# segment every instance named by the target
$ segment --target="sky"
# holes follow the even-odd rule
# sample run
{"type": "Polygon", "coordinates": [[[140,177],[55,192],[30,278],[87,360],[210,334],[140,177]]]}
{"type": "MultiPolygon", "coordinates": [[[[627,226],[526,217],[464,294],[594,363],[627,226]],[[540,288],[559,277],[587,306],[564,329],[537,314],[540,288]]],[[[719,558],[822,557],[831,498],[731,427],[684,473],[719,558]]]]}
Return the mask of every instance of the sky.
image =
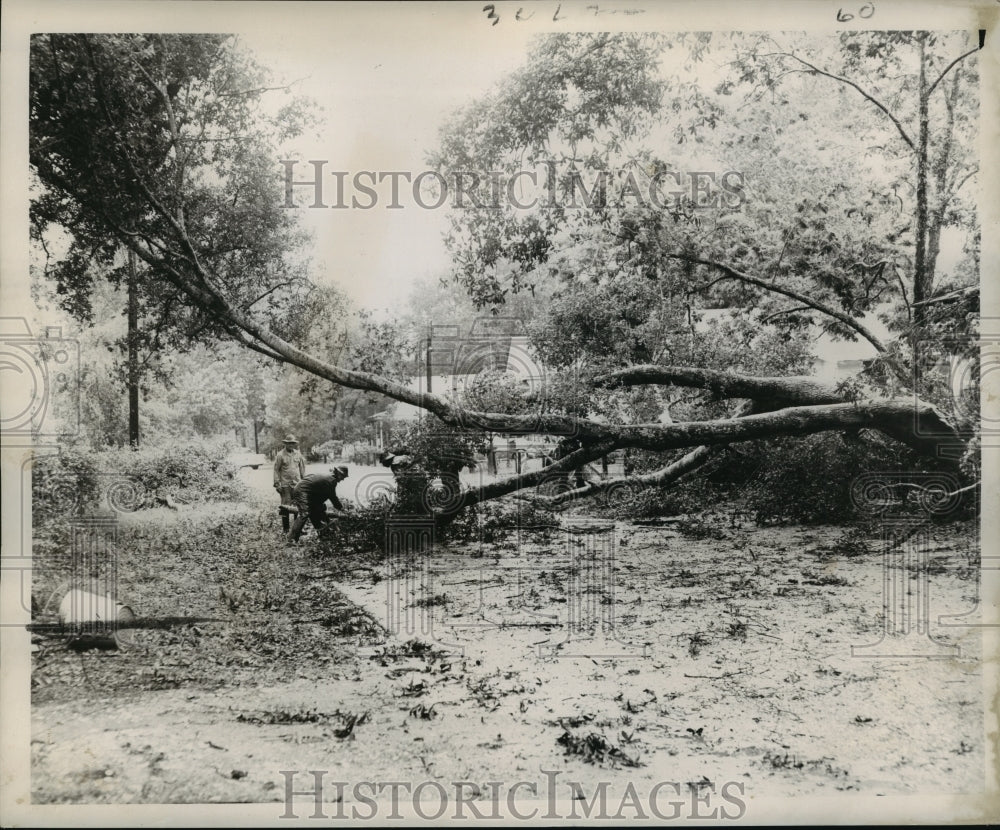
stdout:
{"type": "MultiPolygon", "coordinates": [[[[488,26],[435,27],[432,21],[410,14],[387,20],[377,14],[361,12],[313,21],[297,14],[284,29],[255,30],[239,35],[245,46],[278,76],[295,83],[294,90],[317,101],[320,124],[317,130],[297,139],[289,146],[303,162],[294,167],[295,180],[312,180],[313,169],[306,160],[325,160],[324,172],[348,171],[347,182],[359,171],[409,171],[414,177],[428,168],[426,157],[435,146],[439,128],[453,111],[473,100],[525,59],[527,39],[499,36],[488,26]]],[[[383,197],[373,209],[312,209],[312,188],[298,186],[295,191],[303,223],[315,234],[314,279],[335,282],[360,306],[375,309],[400,309],[415,280],[443,275],[449,265],[441,234],[447,229],[446,208],[426,210],[404,195],[399,199],[403,209],[389,209],[389,183],[377,188],[383,197]]],[[[326,176],[324,187],[325,204],[335,202],[334,177],[326,176]]],[[[400,179],[401,193],[407,194],[408,184],[400,179]]]]}
{"type": "MultiPolygon", "coordinates": [[[[500,4],[501,25],[489,25],[481,9],[473,16],[467,4],[378,6],[293,6],[287,15],[270,15],[264,23],[237,16],[232,27],[250,51],[281,80],[294,82],[294,90],[316,101],[319,126],[289,145],[288,154],[301,160],[294,169],[295,180],[311,180],[315,173],[308,160],[323,161],[325,204],[335,201],[334,171],[346,171],[348,204],[354,192],[348,185],[358,171],[408,171],[413,177],[428,169],[427,155],[437,144],[439,129],[453,112],[479,97],[511,71],[524,63],[531,39],[540,32],[512,24],[513,7],[500,4]]],[[[446,275],[450,263],[441,237],[447,228],[447,207],[427,210],[414,202],[407,183],[401,181],[401,209],[389,209],[389,183],[377,186],[379,201],[371,210],[311,208],[312,187],[296,187],[297,210],[315,238],[312,277],[317,281],[337,284],[358,305],[389,317],[403,310],[414,281],[446,275]]],[[[715,76],[723,68],[702,63],[697,67],[700,80],[715,76]]],[[[946,250],[943,265],[959,253],[946,250]]],[[[676,51],[664,56],[664,60],[679,57],[676,51]]]]}
{"type": "MultiPolygon", "coordinates": [[[[524,62],[531,39],[548,31],[636,29],[692,30],[724,28],[741,19],[708,2],[663,4],[617,3],[619,9],[645,5],[642,16],[614,16],[608,6],[589,0],[524,4],[531,21],[515,22],[520,3],[501,0],[493,4],[499,20],[491,21],[480,3],[213,3],[114,3],[115,14],[96,15],[79,5],[67,6],[39,0],[32,5],[30,19],[18,20],[20,41],[11,34],[17,26],[5,28],[6,89],[25,83],[24,32],[66,27],[70,31],[234,31],[263,64],[321,107],[319,126],[288,149],[298,158],[324,160],[326,171],[423,171],[444,120],[524,62]]],[[[384,200],[372,210],[330,210],[298,208],[304,224],[314,232],[313,278],[339,285],[361,308],[401,310],[415,281],[447,273],[448,259],[441,236],[447,227],[447,209],[426,210],[405,199],[403,210],[386,209],[384,200]]],[[[805,2],[784,10],[779,22],[790,30],[819,25],[827,35],[830,21],[805,2]]],[[[7,161],[21,159],[23,135],[7,132],[7,161]]],[[[23,107],[24,95],[9,95],[4,108],[23,107]]],[[[23,239],[27,232],[15,222],[8,226],[12,238],[23,239]]],[[[22,123],[24,110],[9,111],[8,123],[22,123]]],[[[886,26],[902,24],[879,6],[886,26]]],[[[8,263],[8,274],[26,271],[21,264],[8,263]]],[[[18,178],[6,172],[12,190],[21,187],[18,178]]],[[[304,179],[310,171],[304,162],[299,168],[304,179]]]]}

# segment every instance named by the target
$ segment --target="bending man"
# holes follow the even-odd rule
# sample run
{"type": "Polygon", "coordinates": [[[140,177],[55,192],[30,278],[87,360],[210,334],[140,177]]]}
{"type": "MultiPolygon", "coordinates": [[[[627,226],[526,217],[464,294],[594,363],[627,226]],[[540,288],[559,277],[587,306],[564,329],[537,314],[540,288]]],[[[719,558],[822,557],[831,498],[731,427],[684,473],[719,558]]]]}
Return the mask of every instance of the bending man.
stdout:
{"type": "Polygon", "coordinates": [[[293,493],[293,500],[298,512],[290,532],[290,542],[297,542],[301,535],[307,520],[311,521],[317,531],[327,523],[326,501],[330,501],[337,513],[344,514],[344,508],[336,493],[337,484],[348,477],[348,467],[338,466],[332,469],[330,474],[310,474],[301,479],[295,486],[293,493]]]}

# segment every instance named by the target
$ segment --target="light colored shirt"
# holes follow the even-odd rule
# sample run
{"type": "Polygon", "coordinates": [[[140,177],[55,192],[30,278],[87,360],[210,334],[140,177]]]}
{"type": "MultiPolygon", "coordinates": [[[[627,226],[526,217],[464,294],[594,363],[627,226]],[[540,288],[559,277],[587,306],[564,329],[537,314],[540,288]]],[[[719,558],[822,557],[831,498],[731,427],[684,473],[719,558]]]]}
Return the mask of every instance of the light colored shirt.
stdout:
{"type": "Polygon", "coordinates": [[[283,448],[275,457],[274,466],[274,482],[275,486],[296,484],[305,474],[305,461],[303,456],[297,449],[289,451],[283,448]]]}

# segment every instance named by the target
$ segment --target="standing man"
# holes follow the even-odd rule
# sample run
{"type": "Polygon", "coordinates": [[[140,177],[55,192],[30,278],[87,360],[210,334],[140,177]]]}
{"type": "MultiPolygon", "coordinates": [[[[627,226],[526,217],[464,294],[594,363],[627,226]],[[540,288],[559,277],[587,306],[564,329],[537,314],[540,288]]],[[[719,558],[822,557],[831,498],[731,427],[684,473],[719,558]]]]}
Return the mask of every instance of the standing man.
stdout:
{"type": "Polygon", "coordinates": [[[279,493],[281,500],[279,511],[282,521],[283,532],[288,533],[290,522],[288,509],[293,503],[293,492],[295,485],[305,476],[305,463],[304,458],[298,450],[298,442],[294,435],[288,434],[284,440],[284,447],[277,455],[274,462],[274,487],[279,493]]]}
{"type": "Polygon", "coordinates": [[[337,512],[344,515],[345,510],[336,493],[337,484],[348,477],[348,467],[338,466],[332,469],[330,474],[311,474],[304,477],[295,485],[293,492],[293,500],[298,513],[291,529],[289,541],[293,543],[298,541],[308,519],[317,531],[327,522],[326,501],[330,501],[337,512]]]}

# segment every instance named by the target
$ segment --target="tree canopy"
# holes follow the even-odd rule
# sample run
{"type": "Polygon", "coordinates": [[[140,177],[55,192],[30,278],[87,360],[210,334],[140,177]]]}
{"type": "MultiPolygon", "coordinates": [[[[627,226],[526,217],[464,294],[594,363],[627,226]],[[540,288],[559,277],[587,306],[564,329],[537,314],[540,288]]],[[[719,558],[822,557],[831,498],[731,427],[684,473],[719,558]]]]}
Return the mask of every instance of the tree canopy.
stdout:
{"type": "MultiPolygon", "coordinates": [[[[315,323],[326,312],[306,278],[305,240],[291,211],[282,211],[274,146],[302,126],[307,110],[294,99],[273,118],[259,104],[270,88],[266,75],[228,36],[40,35],[32,43],[30,158],[39,183],[31,208],[35,233],[56,222],[73,237],[70,253],[52,271],[68,306],[85,315],[93,278],[88,259],[107,261],[123,247],[143,261],[151,301],[177,337],[223,337],[340,387],[414,404],[454,429],[574,436],[580,443],[552,471],[569,470],[624,446],[654,451],[695,449],[663,470],[689,469],[713,447],[781,435],[802,435],[831,430],[876,429],[933,459],[955,464],[966,437],[935,406],[913,348],[913,332],[930,325],[930,307],[954,305],[933,293],[944,228],[961,227],[975,254],[976,217],[961,188],[975,173],[970,142],[974,131],[975,52],[958,36],[871,32],[818,40],[790,34],[781,45],[755,36],[565,34],[540,38],[523,67],[447,122],[432,160],[441,172],[495,171],[508,182],[506,198],[491,204],[492,175],[468,186],[480,205],[455,209],[448,238],[456,281],[479,307],[499,307],[521,293],[541,292],[549,300],[531,321],[533,341],[547,363],[587,390],[582,407],[546,393],[519,407],[488,408],[500,386],[462,402],[406,384],[393,331],[363,322],[368,349],[332,349],[315,323]],[[822,384],[808,378],[808,339],[815,327],[870,343],[882,364],[865,389],[822,384]],[[524,210],[520,192],[525,166],[541,166],[549,199],[524,210]],[[889,342],[875,334],[869,316],[879,312],[902,335],[889,342]],[[664,404],[678,407],[666,420],[652,417],[664,404]],[[714,324],[706,322],[712,308],[729,312],[714,324]],[[887,88],[862,85],[871,75],[887,88]],[[835,90],[819,98],[815,84],[835,90]],[[873,166],[889,172],[873,181],[873,166]]],[[[532,472],[463,493],[465,505],[536,485],[545,476],[532,472]]],[[[974,287],[977,269],[974,262],[955,270],[946,289],[974,287]]]]}

